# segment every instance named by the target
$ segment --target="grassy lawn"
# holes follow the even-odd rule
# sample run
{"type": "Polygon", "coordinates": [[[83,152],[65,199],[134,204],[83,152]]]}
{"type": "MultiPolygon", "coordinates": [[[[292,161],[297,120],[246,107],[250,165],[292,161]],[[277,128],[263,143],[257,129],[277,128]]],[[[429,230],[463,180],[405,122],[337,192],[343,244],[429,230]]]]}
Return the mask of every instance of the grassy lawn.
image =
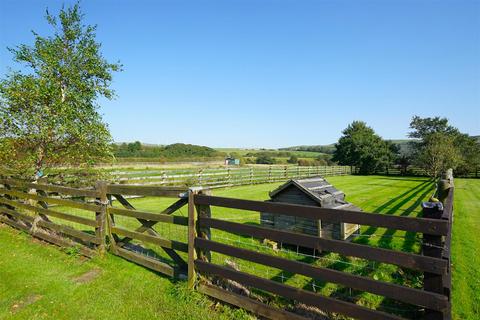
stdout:
{"type": "MultiPolygon", "coordinates": [[[[111,255],[87,261],[66,254],[52,246],[44,245],[8,227],[0,227],[0,238],[0,318],[25,319],[66,319],[71,318],[90,319],[113,316],[122,319],[158,318],[163,319],[197,319],[248,318],[245,313],[216,305],[197,293],[186,292],[184,282],[175,283],[155,273],[111,255]],[[100,271],[91,281],[79,284],[76,278],[90,270],[100,271]]],[[[477,249],[480,243],[478,239],[480,212],[480,180],[456,179],[455,217],[453,243],[453,310],[455,319],[477,319],[479,315],[480,270],[475,267],[479,261],[477,249]]],[[[346,193],[347,200],[359,206],[365,211],[408,216],[415,216],[420,213],[419,204],[433,193],[433,184],[424,178],[337,176],[327,178],[331,183],[346,193]]],[[[390,265],[367,262],[360,259],[340,257],[334,254],[315,257],[289,250],[273,253],[269,247],[256,240],[213,230],[212,239],[312,263],[317,265],[411,286],[418,287],[421,279],[418,273],[406,272],[390,265]]],[[[250,272],[310,290],[387,311],[410,316],[416,316],[407,306],[395,304],[373,295],[354,291],[318,281],[230,258],[245,272],[250,272]]],[[[378,228],[362,227],[362,234],[354,241],[403,251],[418,252],[420,241],[418,235],[378,228]]],[[[268,192],[280,184],[279,183],[214,190],[215,195],[256,200],[268,200],[268,192]]],[[[258,213],[219,208],[213,208],[212,216],[247,223],[259,223],[258,213]]],[[[172,203],[172,199],[143,198],[130,201],[139,209],[158,212],[172,203]]],[[[166,237],[186,241],[185,227],[158,223],[156,230],[166,237]]],[[[141,225],[133,219],[117,216],[117,224],[129,229],[141,225]]],[[[226,257],[214,254],[213,258],[215,263],[224,264],[226,257]]],[[[92,213],[68,210],[90,218],[92,213]]],[[[187,211],[185,207],[175,214],[186,216],[187,211]]],[[[167,259],[159,253],[159,258],[167,259]]]]}

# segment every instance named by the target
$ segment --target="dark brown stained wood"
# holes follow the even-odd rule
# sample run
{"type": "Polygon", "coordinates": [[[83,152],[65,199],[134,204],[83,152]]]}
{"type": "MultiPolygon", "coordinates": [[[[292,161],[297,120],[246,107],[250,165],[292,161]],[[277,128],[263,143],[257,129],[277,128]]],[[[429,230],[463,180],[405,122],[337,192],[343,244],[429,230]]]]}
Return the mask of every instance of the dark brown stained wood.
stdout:
{"type": "Polygon", "coordinates": [[[4,216],[0,216],[0,221],[5,223],[11,226],[24,231],[30,234],[35,237],[39,238],[43,240],[65,248],[78,247],[81,254],[88,257],[94,257],[96,252],[84,246],[67,239],[52,235],[50,235],[40,231],[31,232],[31,230],[25,226],[4,216]]]}
{"type": "Polygon", "coordinates": [[[34,194],[31,194],[18,191],[10,190],[0,189],[0,194],[6,194],[15,196],[21,198],[26,199],[30,199],[40,201],[47,203],[53,203],[58,204],[64,206],[76,208],[91,211],[97,211],[102,207],[95,205],[71,200],[49,197],[45,197],[34,194]]]}
{"type": "MultiPolygon", "coordinates": [[[[203,218],[211,218],[211,209],[209,205],[199,205],[195,204],[195,208],[199,220],[203,218]]],[[[210,227],[201,225],[197,223],[196,226],[196,236],[200,238],[211,239],[211,232],[210,227]]],[[[199,259],[207,261],[211,261],[211,255],[209,250],[204,250],[199,248],[195,248],[197,257],[199,259]]],[[[210,190],[206,189],[206,190],[198,190],[198,194],[210,194],[210,190]]]]}
{"type": "Polygon", "coordinates": [[[127,209],[134,210],[136,210],[134,206],[130,204],[130,202],[121,195],[119,194],[113,194],[113,195],[119,202],[123,206],[127,209]]]}
{"type": "Polygon", "coordinates": [[[111,184],[107,186],[107,193],[110,194],[135,195],[152,196],[171,197],[178,198],[187,191],[183,188],[160,187],[148,186],[126,185],[113,185],[111,184]]]}
{"type": "Polygon", "coordinates": [[[126,259],[148,268],[167,275],[173,277],[176,273],[174,268],[162,262],[136,253],[122,248],[117,246],[115,249],[116,254],[126,259]]]}
{"type": "Polygon", "coordinates": [[[171,223],[179,225],[188,226],[188,217],[177,216],[155,213],[145,212],[136,210],[116,208],[109,208],[109,213],[114,214],[131,217],[152,221],[162,222],[167,223],[171,223]]]}
{"type": "Polygon", "coordinates": [[[239,282],[244,285],[267,291],[305,304],[314,306],[326,311],[337,313],[358,319],[373,320],[383,320],[387,319],[396,320],[405,319],[400,317],[379,311],[374,310],[351,303],[327,297],[301,289],[241,272],[225,267],[213,264],[200,260],[195,260],[195,267],[200,272],[218,276],[239,282]]]}
{"type": "Polygon", "coordinates": [[[174,203],[162,211],[161,214],[170,215],[172,214],[184,206],[188,203],[188,197],[182,197],[174,203]]]}
{"type": "Polygon", "coordinates": [[[397,265],[420,271],[426,271],[438,274],[443,274],[447,267],[447,262],[442,259],[427,257],[420,255],[390,250],[352,243],[339,240],[325,239],[313,236],[266,228],[210,218],[203,218],[198,220],[200,225],[209,226],[213,228],[241,235],[248,235],[260,239],[269,239],[274,241],[287,243],[323,251],[335,252],[345,256],[350,256],[397,265]]]}
{"type": "MultiPolygon", "coordinates": [[[[422,240],[422,254],[431,257],[440,258],[445,261],[446,261],[449,266],[449,259],[442,259],[444,253],[443,250],[444,245],[442,237],[437,235],[424,234],[422,240]]],[[[424,291],[447,295],[449,290],[444,283],[444,280],[448,280],[447,273],[448,275],[448,267],[444,274],[440,274],[440,275],[424,271],[423,284],[424,291]]],[[[444,213],[444,209],[442,203],[434,202],[435,203],[424,202],[422,205],[422,212],[425,217],[436,219],[442,219],[444,213]]],[[[440,320],[451,319],[450,309],[439,311],[428,307],[425,311],[425,319],[432,320],[440,320]]],[[[440,180],[439,184],[445,182],[445,180],[440,180]]],[[[443,190],[443,192],[448,194],[448,190],[443,190]]]]}
{"type": "Polygon", "coordinates": [[[287,311],[272,307],[253,299],[224,290],[208,284],[200,284],[197,289],[198,291],[216,299],[247,310],[253,313],[272,320],[306,320],[308,319],[287,311]]]}
{"type": "Polygon", "coordinates": [[[141,233],[133,231],[129,231],[118,227],[112,227],[110,232],[117,234],[121,236],[125,236],[129,238],[139,240],[158,245],[162,247],[168,248],[184,252],[188,252],[188,244],[184,243],[173,240],[169,240],[156,236],[148,235],[141,233]]]}
{"type": "Polygon", "coordinates": [[[33,189],[59,193],[64,194],[75,196],[84,196],[93,198],[98,196],[98,192],[94,190],[88,189],[82,189],[72,188],[54,185],[46,184],[32,183],[19,180],[11,179],[0,179],[0,184],[8,184],[27,189],[33,189]]]}
{"type": "Polygon", "coordinates": [[[288,215],[307,218],[317,219],[330,222],[345,222],[400,230],[438,235],[447,235],[448,231],[448,223],[444,221],[432,219],[398,216],[342,210],[281,203],[267,202],[237,199],[202,195],[195,195],[194,199],[195,204],[199,204],[263,212],[288,215]]]}
{"type": "Polygon", "coordinates": [[[20,203],[13,200],[2,199],[0,196],[0,203],[8,204],[11,206],[28,210],[41,213],[45,215],[50,215],[62,219],[93,227],[94,227],[98,224],[95,220],[77,216],[72,215],[56,211],[49,209],[45,209],[29,205],[24,203],[20,203]]]}
{"type": "Polygon", "coordinates": [[[335,283],[348,287],[395,299],[404,302],[431,308],[437,310],[442,310],[446,308],[448,304],[448,300],[445,296],[438,294],[426,292],[422,290],[410,288],[394,284],[374,280],[370,278],[355,275],[335,270],[315,266],[305,263],[256,252],[199,238],[195,238],[195,246],[203,248],[234,257],[269,266],[293,273],[300,274],[313,278],[335,283]]]}
{"type": "Polygon", "coordinates": [[[191,188],[188,193],[188,257],[187,261],[188,265],[187,280],[187,289],[194,289],[196,283],[197,277],[194,265],[194,262],[197,258],[197,254],[195,246],[194,241],[197,236],[197,230],[196,226],[198,218],[197,212],[195,208],[193,197],[198,191],[197,189],[191,188]]]}

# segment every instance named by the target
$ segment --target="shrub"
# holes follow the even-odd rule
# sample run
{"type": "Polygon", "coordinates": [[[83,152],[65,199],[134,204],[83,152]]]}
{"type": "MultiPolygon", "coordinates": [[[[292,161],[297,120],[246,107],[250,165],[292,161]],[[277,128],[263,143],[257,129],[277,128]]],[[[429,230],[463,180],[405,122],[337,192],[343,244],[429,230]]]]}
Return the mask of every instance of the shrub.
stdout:
{"type": "Polygon", "coordinates": [[[291,164],[295,164],[298,163],[298,157],[294,155],[293,155],[286,161],[291,164]]]}
{"type": "Polygon", "coordinates": [[[267,155],[260,155],[260,156],[256,158],[256,163],[259,164],[273,164],[275,163],[275,159],[267,155]]]}

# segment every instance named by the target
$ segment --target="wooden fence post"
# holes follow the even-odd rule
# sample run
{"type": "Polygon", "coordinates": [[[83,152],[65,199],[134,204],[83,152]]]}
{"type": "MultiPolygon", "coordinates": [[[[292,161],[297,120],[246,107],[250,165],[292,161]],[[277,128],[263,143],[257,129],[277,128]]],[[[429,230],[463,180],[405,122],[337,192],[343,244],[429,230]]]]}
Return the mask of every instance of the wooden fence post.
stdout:
{"type": "Polygon", "coordinates": [[[101,206],[100,211],[95,213],[95,216],[97,224],[95,228],[95,233],[96,237],[101,241],[98,246],[98,250],[100,254],[104,254],[106,245],[106,215],[108,203],[107,192],[107,182],[103,181],[98,181],[95,186],[95,189],[99,192],[99,196],[96,199],[98,205],[101,206]]]}
{"type": "Polygon", "coordinates": [[[253,167],[250,167],[250,184],[252,185],[254,181],[253,180],[254,173],[253,171],[253,167]]]}
{"type": "MultiPolygon", "coordinates": [[[[437,235],[423,234],[422,251],[422,255],[437,258],[442,258],[443,254],[443,248],[444,244],[442,236],[437,235]]],[[[423,289],[426,291],[432,292],[440,294],[445,294],[445,289],[446,285],[444,281],[446,274],[442,275],[424,272],[423,289]]],[[[422,205],[423,217],[433,219],[441,219],[443,214],[444,209],[441,202],[424,202],[422,205]]],[[[443,311],[438,311],[426,309],[425,314],[425,319],[432,320],[445,320],[450,319],[448,310],[443,311]]]]}
{"type": "Polygon", "coordinates": [[[188,213],[188,280],[187,284],[189,289],[194,289],[197,279],[194,262],[198,259],[210,262],[211,260],[211,254],[209,250],[201,249],[197,249],[195,246],[195,238],[203,238],[209,240],[211,239],[211,232],[210,227],[200,227],[198,223],[198,219],[203,217],[207,218],[211,218],[211,210],[209,205],[195,205],[194,198],[195,195],[200,194],[210,195],[210,190],[199,188],[189,188],[188,213]]]}
{"type": "Polygon", "coordinates": [[[161,179],[161,183],[163,186],[166,182],[167,174],[166,176],[166,171],[162,171],[161,173],[162,181],[161,179]]]}

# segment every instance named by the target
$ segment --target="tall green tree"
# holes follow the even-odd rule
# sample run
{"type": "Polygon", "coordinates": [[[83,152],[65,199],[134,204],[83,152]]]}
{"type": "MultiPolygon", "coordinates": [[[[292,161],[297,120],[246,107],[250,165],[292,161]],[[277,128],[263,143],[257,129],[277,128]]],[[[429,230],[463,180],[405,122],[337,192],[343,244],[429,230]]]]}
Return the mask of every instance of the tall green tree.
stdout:
{"type": "Polygon", "coordinates": [[[378,170],[386,168],[394,159],[394,149],[393,144],[388,143],[378,136],[372,128],[368,127],[366,123],[361,121],[353,121],[346,129],[342,131],[343,135],[338,142],[332,160],[337,162],[341,165],[357,166],[361,174],[371,174],[378,170]]]}
{"type": "Polygon", "coordinates": [[[449,168],[455,168],[460,160],[460,154],[454,143],[455,141],[455,137],[441,132],[435,132],[427,135],[424,139],[421,147],[416,155],[417,164],[426,169],[431,177],[437,177],[449,168]]]}
{"type": "Polygon", "coordinates": [[[103,121],[98,109],[97,98],[104,97],[111,100],[114,96],[114,91],[110,88],[112,80],[112,73],[121,70],[121,64],[108,62],[102,55],[100,43],[96,41],[96,26],[86,25],[82,21],[84,17],[77,2],[73,7],[62,8],[57,17],[46,11],[46,20],[52,28],[52,35],[42,36],[33,31],[35,40],[33,45],[22,44],[14,48],[9,48],[15,62],[22,65],[23,69],[9,72],[0,82],[0,157],[3,165],[14,169],[19,173],[40,175],[41,171],[52,166],[65,165],[87,165],[111,157],[110,146],[111,138],[107,124],[103,121]]]}
{"type": "Polygon", "coordinates": [[[462,133],[456,128],[450,125],[447,118],[436,117],[430,118],[431,117],[423,118],[414,115],[410,124],[410,128],[414,129],[409,133],[409,137],[417,139],[412,142],[414,163],[422,167],[428,171],[432,177],[436,177],[443,171],[449,168],[453,168],[460,174],[466,173],[473,170],[480,165],[480,145],[476,138],[470,136],[462,133]]]}

